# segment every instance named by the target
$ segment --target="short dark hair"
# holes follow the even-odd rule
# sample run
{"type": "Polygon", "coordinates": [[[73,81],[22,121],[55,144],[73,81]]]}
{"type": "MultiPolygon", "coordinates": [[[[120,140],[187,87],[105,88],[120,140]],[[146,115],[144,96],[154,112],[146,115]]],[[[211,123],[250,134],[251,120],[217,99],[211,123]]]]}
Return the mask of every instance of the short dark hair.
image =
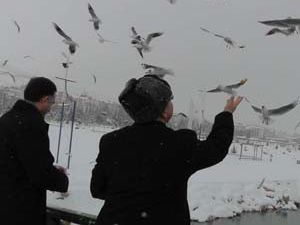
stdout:
{"type": "Polygon", "coordinates": [[[33,77],[35,78],[30,79],[24,91],[24,99],[27,100],[34,102],[37,102],[42,98],[46,96],[52,96],[56,93],[57,89],[55,84],[49,79],[44,77],[33,77]]]}

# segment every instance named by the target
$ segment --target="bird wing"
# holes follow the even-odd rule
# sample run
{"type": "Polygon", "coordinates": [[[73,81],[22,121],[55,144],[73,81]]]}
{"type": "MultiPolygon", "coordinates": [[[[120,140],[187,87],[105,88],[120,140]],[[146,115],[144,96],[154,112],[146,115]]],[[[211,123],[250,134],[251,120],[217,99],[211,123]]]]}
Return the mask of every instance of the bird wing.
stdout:
{"type": "Polygon", "coordinates": [[[200,27],[201,30],[208,33],[212,33],[212,32],[206,29],[207,28],[200,27]]]}
{"type": "Polygon", "coordinates": [[[24,59],[28,59],[27,58],[33,59],[33,57],[29,55],[25,55],[24,58],[24,59]]]}
{"type": "Polygon", "coordinates": [[[137,36],[138,34],[135,29],[134,27],[131,27],[132,32],[134,36],[137,36]]]}
{"type": "Polygon", "coordinates": [[[146,39],[146,43],[149,44],[153,38],[159,37],[159,36],[163,35],[163,32],[154,32],[156,33],[152,33],[148,35],[146,39]]]}
{"type": "Polygon", "coordinates": [[[214,93],[222,91],[218,88],[213,89],[206,92],[210,93],[214,93]]]}
{"type": "Polygon", "coordinates": [[[92,75],[94,80],[94,83],[96,83],[96,76],[94,75],[92,75]]]}
{"type": "Polygon", "coordinates": [[[91,7],[90,3],[88,3],[88,8],[90,15],[94,18],[98,19],[97,15],[96,15],[94,10],[92,6],[91,7]]]}
{"type": "Polygon", "coordinates": [[[251,105],[252,109],[256,112],[258,113],[262,113],[262,109],[257,107],[253,105],[251,105]]]}
{"type": "Polygon", "coordinates": [[[8,62],[8,60],[4,60],[4,62],[2,64],[3,68],[8,62]]]}
{"type": "Polygon", "coordinates": [[[291,26],[287,24],[283,21],[285,20],[268,20],[266,21],[258,21],[258,22],[263,24],[265,25],[279,27],[287,27],[291,26]]]}
{"type": "Polygon", "coordinates": [[[144,69],[147,69],[152,68],[157,69],[158,67],[148,64],[143,63],[141,64],[144,69]]]}
{"type": "Polygon", "coordinates": [[[280,115],[284,114],[296,107],[298,104],[298,100],[297,100],[293,102],[284,106],[274,109],[269,110],[269,115],[274,115],[272,116],[280,115]]]}
{"type": "Polygon", "coordinates": [[[71,40],[71,38],[67,35],[66,35],[62,29],[55,23],[52,24],[54,25],[56,32],[57,30],[57,33],[66,39],[71,40]]]}
{"type": "Polygon", "coordinates": [[[19,34],[20,30],[20,27],[16,20],[14,20],[14,23],[17,28],[19,34]]]}
{"type": "Polygon", "coordinates": [[[242,80],[239,82],[238,83],[226,86],[227,88],[234,89],[238,88],[243,85],[247,82],[247,79],[243,79],[245,80],[242,80]]]}
{"type": "Polygon", "coordinates": [[[15,84],[16,82],[16,80],[14,75],[8,72],[9,75],[12,79],[15,84]]]}
{"type": "Polygon", "coordinates": [[[137,50],[142,58],[143,58],[142,48],[137,48],[137,50]]]}
{"type": "Polygon", "coordinates": [[[214,34],[214,36],[224,39],[227,38],[225,36],[218,34],[214,34]]]}
{"type": "Polygon", "coordinates": [[[275,34],[276,33],[281,33],[281,30],[278,28],[273,28],[270,30],[265,34],[266,36],[275,34]]]}

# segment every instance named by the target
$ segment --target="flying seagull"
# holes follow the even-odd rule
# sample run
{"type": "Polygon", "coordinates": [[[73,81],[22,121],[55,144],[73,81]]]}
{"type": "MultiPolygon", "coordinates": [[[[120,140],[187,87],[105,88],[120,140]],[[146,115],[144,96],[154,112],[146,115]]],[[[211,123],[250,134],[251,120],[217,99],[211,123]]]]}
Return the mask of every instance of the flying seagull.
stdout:
{"type": "Polygon", "coordinates": [[[16,20],[13,21],[15,25],[17,28],[18,33],[20,33],[20,27],[16,20]]]}
{"type": "Polygon", "coordinates": [[[77,49],[75,48],[80,46],[75,42],[67,35],[65,33],[56,23],[53,23],[54,27],[58,34],[62,36],[64,38],[63,42],[69,46],[69,50],[71,54],[74,54],[76,50],[77,49]]]}
{"type": "Polygon", "coordinates": [[[293,26],[286,28],[282,29],[278,28],[273,28],[265,34],[268,36],[271,35],[278,33],[284,34],[284,35],[288,36],[297,32],[297,30],[295,26],[293,26]]]}
{"type": "Polygon", "coordinates": [[[97,81],[97,79],[95,75],[93,73],[92,77],[93,76],[94,83],[98,82],[97,81]]]}
{"type": "Polygon", "coordinates": [[[97,32],[98,39],[101,44],[106,42],[113,43],[118,43],[116,42],[105,39],[98,33],[97,32]]]}
{"type": "Polygon", "coordinates": [[[143,38],[139,35],[137,33],[134,27],[131,28],[131,29],[133,33],[132,38],[131,44],[137,49],[141,57],[143,58],[143,52],[147,52],[151,51],[150,43],[153,39],[162,35],[163,35],[163,32],[157,32],[149,34],[146,39],[143,38]]]}
{"type": "Polygon", "coordinates": [[[241,49],[245,48],[247,46],[243,45],[239,45],[229,37],[224,36],[216,33],[214,33],[204,28],[200,27],[201,30],[207,33],[209,33],[215,36],[215,37],[222,38],[226,44],[226,48],[237,47],[241,49]]]}
{"type": "Polygon", "coordinates": [[[33,59],[31,60],[35,59],[33,57],[29,55],[26,55],[22,58],[27,59],[33,59]]]}
{"type": "Polygon", "coordinates": [[[8,61],[7,59],[3,61],[2,65],[3,67],[7,65],[8,61]]]}
{"type": "Polygon", "coordinates": [[[161,67],[155,66],[148,64],[143,63],[141,64],[144,70],[145,70],[145,74],[150,75],[156,75],[161,78],[162,78],[166,75],[174,75],[174,72],[172,70],[163,68],[161,67]]]}
{"type": "Polygon", "coordinates": [[[92,18],[88,20],[93,23],[94,27],[95,30],[99,30],[99,24],[102,24],[102,22],[97,16],[93,8],[90,4],[89,2],[88,5],[88,10],[92,18]]]}
{"type": "Polygon", "coordinates": [[[236,97],[237,93],[234,89],[236,89],[243,85],[247,82],[247,79],[244,79],[239,82],[235,84],[224,86],[226,85],[218,85],[217,88],[207,91],[209,93],[214,93],[223,92],[236,97]]]}
{"type": "Polygon", "coordinates": [[[296,107],[299,103],[299,97],[298,99],[289,104],[283,106],[278,108],[272,109],[267,109],[264,105],[260,107],[257,107],[251,104],[249,100],[246,99],[247,102],[249,102],[252,108],[255,112],[260,114],[260,118],[262,119],[262,123],[268,125],[272,121],[270,117],[273,116],[277,116],[282,115],[288,112],[296,107]]]}

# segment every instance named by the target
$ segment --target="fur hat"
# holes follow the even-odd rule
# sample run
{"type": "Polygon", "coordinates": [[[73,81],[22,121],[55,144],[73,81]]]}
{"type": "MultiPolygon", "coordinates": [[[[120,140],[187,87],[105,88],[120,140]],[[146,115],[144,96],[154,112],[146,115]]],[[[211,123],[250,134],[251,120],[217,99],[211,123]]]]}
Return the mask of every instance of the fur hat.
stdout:
{"type": "Polygon", "coordinates": [[[139,123],[143,123],[152,121],[158,119],[161,114],[164,110],[169,101],[173,98],[173,96],[170,85],[164,80],[155,75],[146,75],[139,79],[131,78],[126,84],[125,88],[119,96],[119,101],[126,111],[135,122],[139,123]]]}

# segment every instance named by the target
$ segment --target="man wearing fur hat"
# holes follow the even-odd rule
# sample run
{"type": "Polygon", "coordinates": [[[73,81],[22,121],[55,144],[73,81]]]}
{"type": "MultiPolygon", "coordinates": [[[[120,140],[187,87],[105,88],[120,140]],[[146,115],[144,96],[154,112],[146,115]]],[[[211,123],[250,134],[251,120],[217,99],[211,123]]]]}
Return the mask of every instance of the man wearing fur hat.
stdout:
{"type": "Polygon", "coordinates": [[[128,81],[125,88],[119,96],[119,100],[121,104],[134,121],[133,125],[125,127],[102,136],[99,147],[100,151],[96,161],[97,162],[92,172],[91,184],[90,188],[92,196],[105,201],[97,219],[97,225],[168,225],[190,225],[190,217],[187,199],[187,183],[190,176],[197,171],[214,165],[222,161],[226,156],[233,137],[234,126],[232,114],[241,101],[242,97],[232,97],[228,100],[223,112],[217,115],[211,132],[206,141],[198,141],[196,133],[192,130],[185,129],[174,131],[165,125],[173,115],[173,107],[172,102],[173,96],[170,85],[164,80],[154,75],[147,75],[139,79],[132,79],[128,81]]]}

